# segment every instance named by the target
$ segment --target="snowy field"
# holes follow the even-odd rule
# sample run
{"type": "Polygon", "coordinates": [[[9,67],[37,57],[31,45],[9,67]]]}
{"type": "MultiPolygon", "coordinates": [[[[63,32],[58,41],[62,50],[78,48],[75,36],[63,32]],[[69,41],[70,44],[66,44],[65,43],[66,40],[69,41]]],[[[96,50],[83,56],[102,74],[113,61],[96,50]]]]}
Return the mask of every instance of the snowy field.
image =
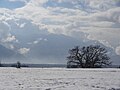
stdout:
{"type": "Polygon", "coordinates": [[[24,68],[20,69],[12,68],[0,68],[0,90],[120,90],[120,69],[83,69],[75,69],[57,68],[24,68]]]}

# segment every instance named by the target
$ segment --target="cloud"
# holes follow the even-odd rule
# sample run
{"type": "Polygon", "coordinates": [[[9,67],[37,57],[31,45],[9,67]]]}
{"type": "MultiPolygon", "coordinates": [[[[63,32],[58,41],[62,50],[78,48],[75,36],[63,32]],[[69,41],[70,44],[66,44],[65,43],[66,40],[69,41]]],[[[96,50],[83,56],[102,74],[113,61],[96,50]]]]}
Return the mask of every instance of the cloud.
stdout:
{"type": "Polygon", "coordinates": [[[17,51],[19,51],[19,53],[24,55],[28,53],[30,50],[30,48],[21,48],[17,51]]]}
{"type": "Polygon", "coordinates": [[[105,12],[103,12],[97,13],[92,16],[92,20],[101,21],[105,21],[117,23],[120,23],[120,7],[116,7],[116,8],[111,9],[105,12]]]}
{"type": "Polygon", "coordinates": [[[16,25],[20,28],[25,28],[23,27],[27,24],[25,23],[16,23],[16,25]]]}
{"type": "Polygon", "coordinates": [[[9,32],[9,26],[2,22],[0,22],[0,41],[2,41],[2,39],[6,38],[8,36],[9,32]]]}
{"type": "Polygon", "coordinates": [[[9,48],[13,50],[15,48],[14,45],[11,44],[10,43],[9,48]]]}
{"type": "Polygon", "coordinates": [[[11,42],[16,40],[15,36],[9,35],[7,35],[9,36],[1,41],[6,42],[11,42]]]}
{"type": "Polygon", "coordinates": [[[116,47],[116,54],[119,55],[120,55],[120,46],[116,47]]]}
{"type": "MultiPolygon", "coordinates": [[[[33,44],[38,44],[40,42],[49,41],[45,38],[40,38],[38,39],[34,41],[33,40],[33,44]]],[[[31,42],[31,44],[32,44],[32,43],[31,42]]]]}
{"type": "Polygon", "coordinates": [[[89,27],[85,27],[81,28],[83,32],[87,33],[88,35],[88,39],[92,40],[96,40],[101,42],[102,41],[105,41],[103,42],[102,43],[105,45],[109,47],[113,47],[111,48],[115,47],[114,48],[118,46],[120,44],[117,42],[120,42],[120,35],[119,37],[120,29],[119,25],[120,23],[120,12],[119,8],[120,10],[119,6],[118,8],[114,8],[109,10],[105,12],[96,13],[92,15],[88,18],[89,20],[89,27]],[[106,42],[108,43],[110,44],[106,44],[106,42]]]}
{"type": "Polygon", "coordinates": [[[35,40],[37,41],[32,42],[35,44],[39,43],[39,41],[35,40]]]}

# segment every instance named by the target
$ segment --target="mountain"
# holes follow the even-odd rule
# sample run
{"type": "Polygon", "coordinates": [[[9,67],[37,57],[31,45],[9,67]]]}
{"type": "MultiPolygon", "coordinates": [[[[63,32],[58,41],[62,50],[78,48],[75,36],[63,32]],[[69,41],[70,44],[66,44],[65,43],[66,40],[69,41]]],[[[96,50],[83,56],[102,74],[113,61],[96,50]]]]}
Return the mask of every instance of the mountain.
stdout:
{"type": "Polygon", "coordinates": [[[16,52],[5,47],[1,45],[0,46],[0,59],[8,60],[9,59],[22,59],[24,56],[16,52]]]}

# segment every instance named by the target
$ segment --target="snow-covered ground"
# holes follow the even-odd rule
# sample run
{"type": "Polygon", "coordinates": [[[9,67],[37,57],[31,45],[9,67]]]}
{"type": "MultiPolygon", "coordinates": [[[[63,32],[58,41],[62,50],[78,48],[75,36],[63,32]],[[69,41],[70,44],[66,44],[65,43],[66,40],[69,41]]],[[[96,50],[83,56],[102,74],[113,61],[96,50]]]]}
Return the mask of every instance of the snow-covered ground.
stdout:
{"type": "Polygon", "coordinates": [[[120,69],[83,69],[75,69],[57,68],[24,68],[20,69],[12,68],[0,68],[0,90],[120,90],[120,69]]]}

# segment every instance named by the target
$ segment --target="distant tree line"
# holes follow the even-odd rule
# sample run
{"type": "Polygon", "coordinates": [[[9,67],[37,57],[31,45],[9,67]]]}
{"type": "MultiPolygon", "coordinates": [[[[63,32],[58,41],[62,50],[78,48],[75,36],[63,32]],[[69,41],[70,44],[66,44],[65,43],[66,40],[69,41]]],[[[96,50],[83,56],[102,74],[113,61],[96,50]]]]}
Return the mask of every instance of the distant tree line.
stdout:
{"type": "Polygon", "coordinates": [[[21,64],[18,60],[17,63],[13,64],[2,64],[0,60],[0,67],[14,67],[19,68],[23,67],[27,67],[29,66],[25,64],[21,64]]]}
{"type": "Polygon", "coordinates": [[[21,68],[22,67],[29,67],[27,65],[23,64],[21,64],[18,60],[16,64],[12,64],[11,67],[21,68]]]}
{"type": "Polygon", "coordinates": [[[0,60],[0,67],[4,67],[3,66],[1,62],[0,60]]]}

